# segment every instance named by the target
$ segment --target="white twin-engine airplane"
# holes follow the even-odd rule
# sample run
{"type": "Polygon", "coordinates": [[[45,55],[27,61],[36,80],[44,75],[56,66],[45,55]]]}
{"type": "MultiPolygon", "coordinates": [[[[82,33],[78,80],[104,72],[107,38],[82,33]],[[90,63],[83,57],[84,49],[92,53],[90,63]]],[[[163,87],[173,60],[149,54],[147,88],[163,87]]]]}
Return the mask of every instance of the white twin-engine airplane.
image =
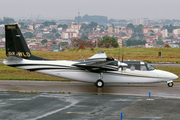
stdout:
{"type": "Polygon", "coordinates": [[[105,83],[151,83],[162,82],[166,81],[169,87],[173,86],[173,80],[178,78],[178,76],[172,73],[160,70],[155,69],[149,64],[145,62],[141,61],[119,61],[113,58],[108,58],[104,52],[99,52],[93,56],[88,59],[80,60],[76,61],[60,60],[50,60],[42,58],[32,55],[30,51],[18,26],[19,25],[5,25],[6,47],[6,52],[7,58],[2,62],[6,65],[22,69],[36,72],[50,75],[58,77],[63,78],[79,81],[95,83],[96,87],[103,87],[105,83]]]}

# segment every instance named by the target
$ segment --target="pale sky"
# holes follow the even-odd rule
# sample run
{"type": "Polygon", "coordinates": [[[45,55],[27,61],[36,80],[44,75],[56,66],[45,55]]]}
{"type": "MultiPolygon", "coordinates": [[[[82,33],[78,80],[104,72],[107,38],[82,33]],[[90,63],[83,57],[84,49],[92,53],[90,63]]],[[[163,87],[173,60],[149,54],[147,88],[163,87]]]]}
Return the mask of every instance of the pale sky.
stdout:
{"type": "Polygon", "coordinates": [[[107,16],[109,20],[110,18],[116,19],[128,19],[139,18],[160,19],[180,19],[180,0],[0,0],[0,20],[4,17],[11,17],[16,19],[19,18],[32,18],[37,18],[39,14],[40,15],[40,19],[74,19],[74,17],[78,15],[78,12],[80,12],[80,16],[82,16],[86,14],[91,15],[98,15],[107,16]]]}

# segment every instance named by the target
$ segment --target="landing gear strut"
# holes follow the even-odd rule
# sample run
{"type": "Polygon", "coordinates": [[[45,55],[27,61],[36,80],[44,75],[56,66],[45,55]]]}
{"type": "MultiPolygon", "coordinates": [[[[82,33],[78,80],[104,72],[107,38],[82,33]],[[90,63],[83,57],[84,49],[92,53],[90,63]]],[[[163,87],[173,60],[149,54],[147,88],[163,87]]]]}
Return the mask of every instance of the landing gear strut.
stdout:
{"type": "Polygon", "coordinates": [[[169,81],[167,81],[168,88],[169,87],[173,87],[173,81],[171,80],[169,81]]]}
{"type": "Polygon", "coordinates": [[[95,84],[97,86],[95,87],[102,88],[104,86],[104,82],[100,79],[98,80],[97,80],[95,84]]]}
{"type": "Polygon", "coordinates": [[[167,82],[168,87],[173,87],[173,82],[169,82],[168,84],[167,82]]]}

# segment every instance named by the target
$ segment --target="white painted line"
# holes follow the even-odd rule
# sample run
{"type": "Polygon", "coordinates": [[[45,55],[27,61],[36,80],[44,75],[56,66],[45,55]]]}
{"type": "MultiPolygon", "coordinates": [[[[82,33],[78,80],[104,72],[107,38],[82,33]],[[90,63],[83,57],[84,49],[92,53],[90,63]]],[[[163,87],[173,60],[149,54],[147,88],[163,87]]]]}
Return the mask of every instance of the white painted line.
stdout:
{"type": "Polygon", "coordinates": [[[77,100],[67,100],[68,102],[72,102],[71,104],[63,108],[58,109],[47,113],[45,114],[29,120],[38,120],[38,119],[41,119],[48,116],[54,114],[75,105],[75,104],[79,102],[77,100]],[[73,101],[73,102],[72,101],[73,101]]]}

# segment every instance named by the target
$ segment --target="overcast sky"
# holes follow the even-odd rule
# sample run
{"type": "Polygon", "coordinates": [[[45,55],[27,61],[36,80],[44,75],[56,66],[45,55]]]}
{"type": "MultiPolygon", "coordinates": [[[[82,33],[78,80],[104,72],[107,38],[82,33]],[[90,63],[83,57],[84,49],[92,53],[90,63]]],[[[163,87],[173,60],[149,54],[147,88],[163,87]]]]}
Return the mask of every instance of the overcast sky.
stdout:
{"type": "Polygon", "coordinates": [[[19,18],[37,18],[39,14],[40,15],[40,19],[74,19],[74,17],[78,15],[78,12],[80,12],[80,16],[82,16],[86,14],[91,15],[100,15],[107,16],[109,20],[110,18],[116,19],[127,19],[138,18],[161,19],[180,19],[180,0],[0,0],[0,20],[4,17],[12,17],[16,19],[19,18]]]}

